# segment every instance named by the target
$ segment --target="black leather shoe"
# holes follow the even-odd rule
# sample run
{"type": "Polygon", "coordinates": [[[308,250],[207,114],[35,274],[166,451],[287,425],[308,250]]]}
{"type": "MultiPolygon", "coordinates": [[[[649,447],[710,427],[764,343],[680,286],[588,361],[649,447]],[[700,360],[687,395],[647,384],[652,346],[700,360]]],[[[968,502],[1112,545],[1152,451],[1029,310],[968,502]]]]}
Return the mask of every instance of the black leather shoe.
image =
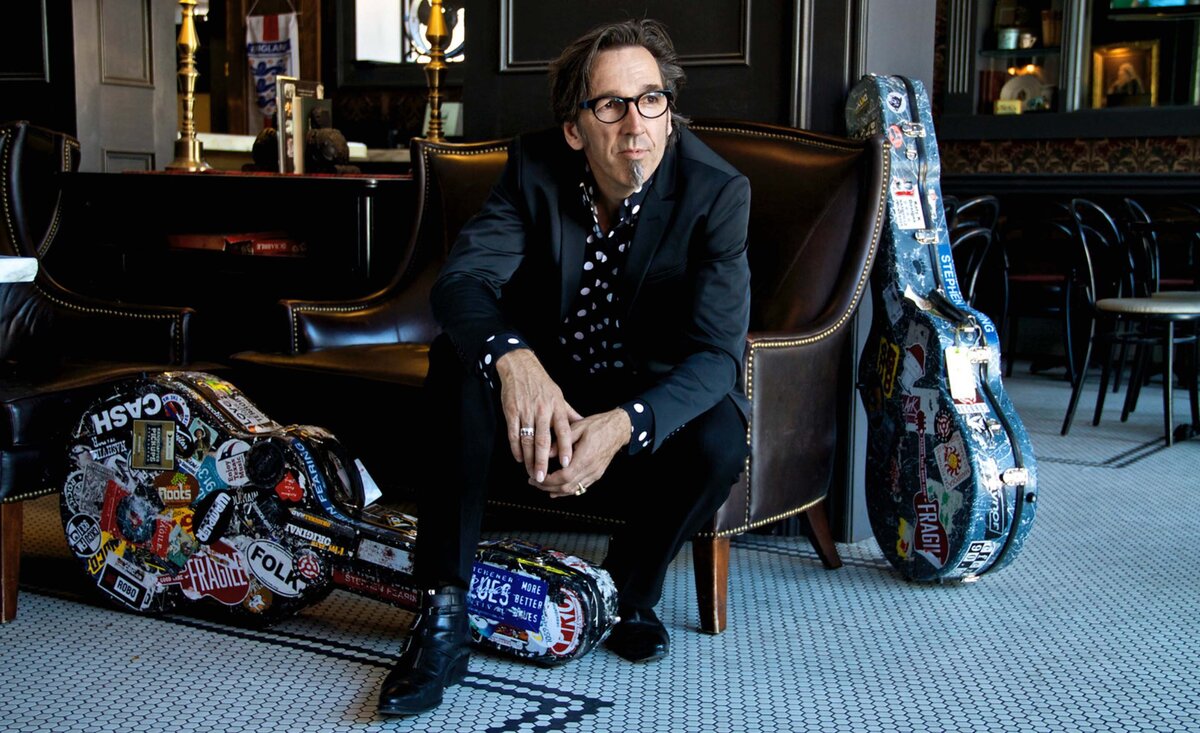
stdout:
{"type": "Polygon", "coordinates": [[[424,598],[424,608],[410,631],[407,646],[395,668],[387,676],[381,688],[378,709],[384,715],[413,715],[434,709],[443,701],[444,688],[462,681],[468,670],[468,644],[470,637],[465,590],[455,586],[445,586],[435,591],[431,590],[424,598]]]}
{"type": "Polygon", "coordinates": [[[666,656],[669,651],[669,639],[668,632],[651,609],[639,609],[620,613],[621,621],[614,627],[604,645],[619,656],[631,662],[643,662],[656,660],[666,656]]]}

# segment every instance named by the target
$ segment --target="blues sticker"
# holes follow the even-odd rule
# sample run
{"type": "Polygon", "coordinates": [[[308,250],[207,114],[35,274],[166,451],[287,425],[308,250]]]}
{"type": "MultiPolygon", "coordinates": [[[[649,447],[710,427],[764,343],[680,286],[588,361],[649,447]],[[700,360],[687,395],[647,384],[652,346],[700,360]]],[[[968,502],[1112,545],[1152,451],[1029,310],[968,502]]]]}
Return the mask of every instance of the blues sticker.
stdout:
{"type": "Polygon", "coordinates": [[[474,565],[468,597],[468,609],[469,613],[517,628],[533,632],[540,632],[547,596],[547,585],[543,580],[513,573],[497,566],[478,562],[474,565]]]}

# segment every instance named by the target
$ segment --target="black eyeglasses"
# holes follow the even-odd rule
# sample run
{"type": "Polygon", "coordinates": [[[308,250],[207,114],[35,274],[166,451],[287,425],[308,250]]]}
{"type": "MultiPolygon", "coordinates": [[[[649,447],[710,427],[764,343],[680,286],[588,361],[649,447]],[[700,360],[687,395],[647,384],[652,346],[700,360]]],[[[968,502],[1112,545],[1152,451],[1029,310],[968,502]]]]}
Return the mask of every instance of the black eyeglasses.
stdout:
{"type": "Polygon", "coordinates": [[[590,109],[600,122],[610,124],[620,122],[627,114],[631,103],[636,106],[640,115],[646,119],[654,119],[660,117],[668,110],[674,94],[666,90],[652,90],[635,97],[603,96],[580,102],[580,108],[590,109]]]}

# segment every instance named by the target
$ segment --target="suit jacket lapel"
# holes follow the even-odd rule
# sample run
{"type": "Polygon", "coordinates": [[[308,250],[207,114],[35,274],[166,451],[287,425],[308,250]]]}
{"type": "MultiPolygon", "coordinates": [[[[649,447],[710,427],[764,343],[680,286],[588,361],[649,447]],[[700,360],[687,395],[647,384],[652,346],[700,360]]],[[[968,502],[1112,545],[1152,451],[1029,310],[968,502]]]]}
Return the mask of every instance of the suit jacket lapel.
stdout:
{"type": "Polygon", "coordinates": [[[633,303],[655,253],[662,244],[663,233],[671,219],[675,204],[674,195],[677,158],[675,146],[670,146],[655,174],[653,183],[642,204],[631,247],[624,271],[620,277],[620,294],[626,309],[633,303]]]}
{"type": "Polygon", "coordinates": [[[559,324],[572,306],[580,288],[586,238],[591,231],[593,223],[581,201],[581,193],[577,181],[560,190],[559,203],[560,231],[561,240],[559,244],[560,282],[561,286],[559,320],[559,324]]]}

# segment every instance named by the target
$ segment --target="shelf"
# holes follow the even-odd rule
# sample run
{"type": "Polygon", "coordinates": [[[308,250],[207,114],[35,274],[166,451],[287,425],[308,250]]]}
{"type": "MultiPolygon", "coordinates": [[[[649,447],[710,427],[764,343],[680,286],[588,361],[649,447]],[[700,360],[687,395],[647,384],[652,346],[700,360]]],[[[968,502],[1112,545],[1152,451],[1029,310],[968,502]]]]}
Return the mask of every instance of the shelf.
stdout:
{"type": "Polygon", "coordinates": [[[1056,46],[1054,47],[1042,47],[1011,49],[988,49],[979,51],[980,56],[988,58],[1040,57],[1049,56],[1058,56],[1061,52],[1061,48],[1056,46]]]}

